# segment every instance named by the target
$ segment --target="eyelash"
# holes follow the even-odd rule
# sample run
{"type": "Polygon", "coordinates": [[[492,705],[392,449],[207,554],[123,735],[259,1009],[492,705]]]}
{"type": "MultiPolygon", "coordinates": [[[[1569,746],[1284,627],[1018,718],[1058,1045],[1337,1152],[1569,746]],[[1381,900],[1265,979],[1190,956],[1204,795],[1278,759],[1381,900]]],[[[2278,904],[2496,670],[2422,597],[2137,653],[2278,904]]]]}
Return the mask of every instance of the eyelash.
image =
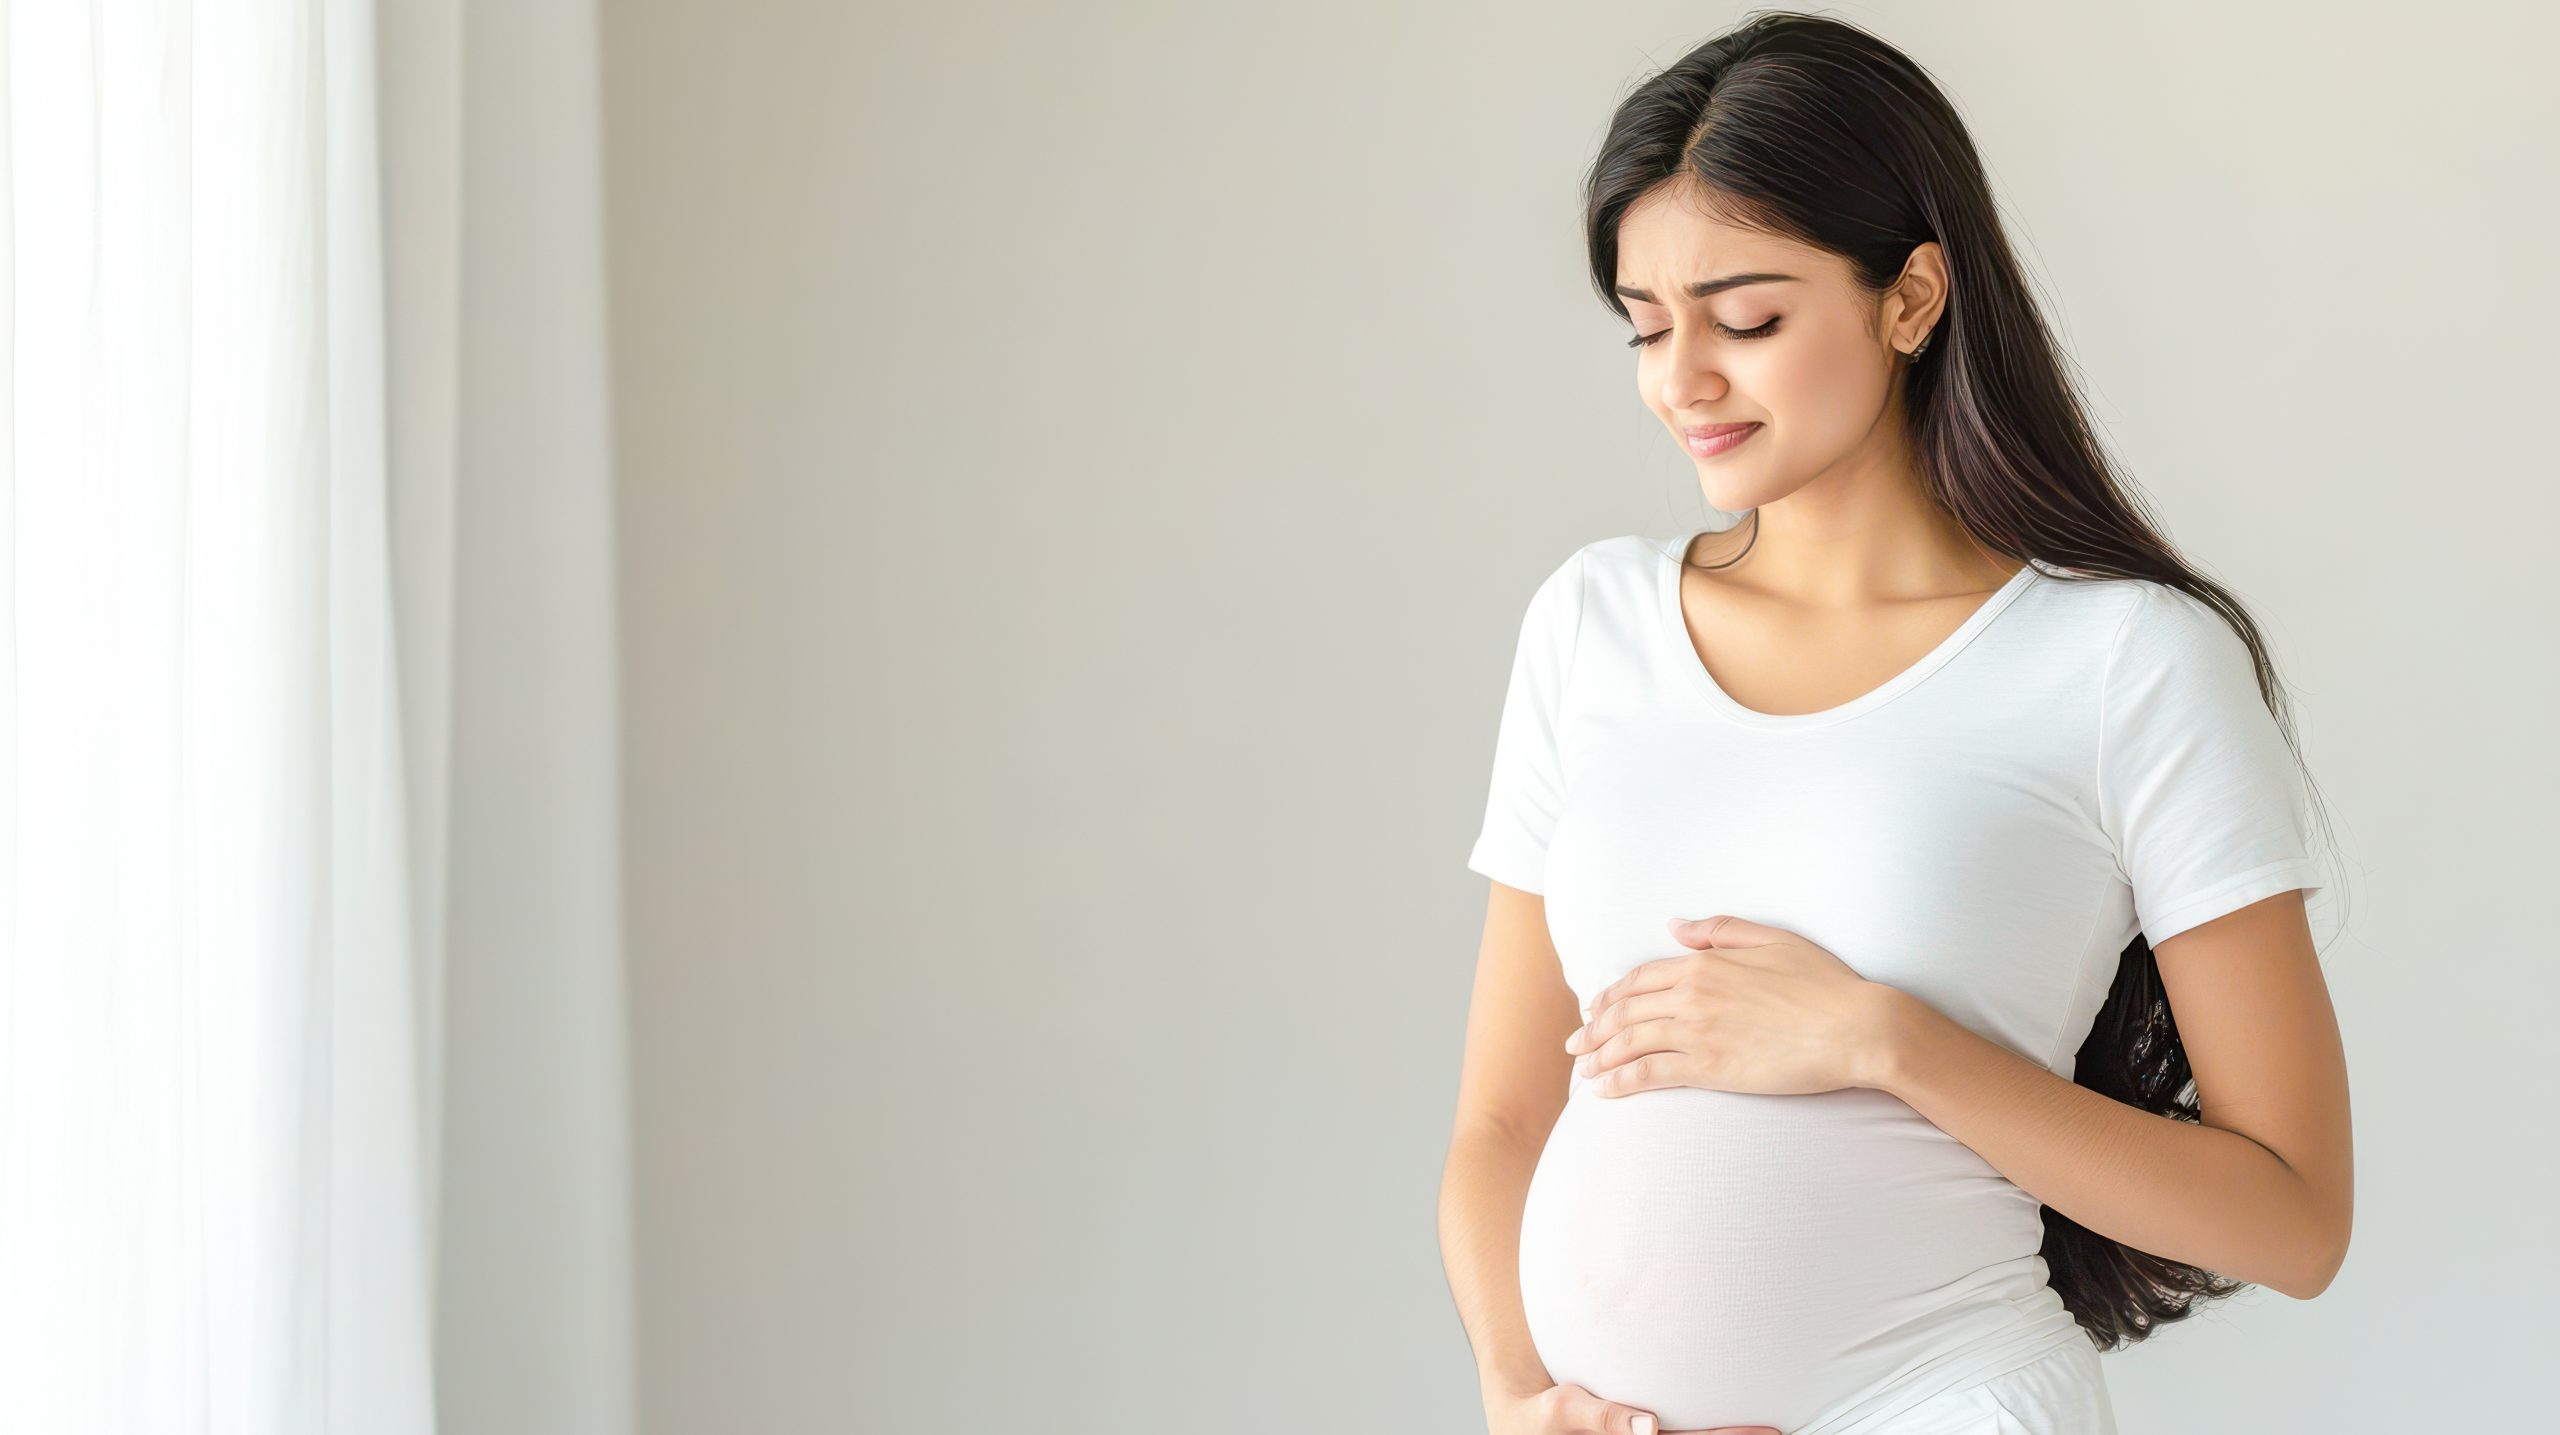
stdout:
{"type": "MultiPolygon", "coordinates": [[[[1714,325],[1717,331],[1728,337],[1739,339],[1754,339],[1766,337],[1776,332],[1780,319],[1774,317],[1769,321],[1752,329],[1736,330],[1719,323],[1714,325]]],[[[1648,346],[1669,332],[1667,328],[1650,335],[1639,335],[1629,340],[1627,346],[1633,348],[1648,346]]]]}

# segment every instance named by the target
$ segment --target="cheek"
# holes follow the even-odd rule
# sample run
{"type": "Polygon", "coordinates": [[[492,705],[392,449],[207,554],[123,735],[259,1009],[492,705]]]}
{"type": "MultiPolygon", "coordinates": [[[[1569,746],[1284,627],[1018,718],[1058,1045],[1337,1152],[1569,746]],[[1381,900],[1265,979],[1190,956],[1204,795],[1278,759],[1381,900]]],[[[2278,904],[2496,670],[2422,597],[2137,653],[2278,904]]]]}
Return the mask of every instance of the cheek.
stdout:
{"type": "MultiPolygon", "coordinates": [[[[1871,425],[1884,396],[1885,371],[1852,339],[1817,339],[1807,335],[1806,341],[1758,362],[1747,371],[1748,389],[1755,402],[1772,416],[1774,426],[1807,438],[1825,434],[1860,432],[1871,425]]],[[[1736,384],[1745,383],[1746,370],[1736,369],[1736,384]]]]}

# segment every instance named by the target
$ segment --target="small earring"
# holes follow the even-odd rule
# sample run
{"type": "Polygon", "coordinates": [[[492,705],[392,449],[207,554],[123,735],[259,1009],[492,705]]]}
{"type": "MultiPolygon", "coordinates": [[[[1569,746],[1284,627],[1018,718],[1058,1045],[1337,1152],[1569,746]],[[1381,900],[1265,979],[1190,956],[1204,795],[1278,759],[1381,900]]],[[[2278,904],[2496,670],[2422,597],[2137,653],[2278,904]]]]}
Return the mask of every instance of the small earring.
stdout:
{"type": "Polygon", "coordinates": [[[1924,336],[1911,350],[1907,351],[1907,357],[1917,359],[1927,348],[1934,336],[1934,330],[1924,336]]]}

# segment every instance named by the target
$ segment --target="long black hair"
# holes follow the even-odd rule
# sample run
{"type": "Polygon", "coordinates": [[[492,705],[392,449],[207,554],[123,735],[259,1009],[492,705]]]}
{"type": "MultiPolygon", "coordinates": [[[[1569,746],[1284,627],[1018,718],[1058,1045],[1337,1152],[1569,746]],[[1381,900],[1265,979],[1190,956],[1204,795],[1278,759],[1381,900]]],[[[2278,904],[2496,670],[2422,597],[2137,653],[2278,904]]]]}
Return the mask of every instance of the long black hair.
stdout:
{"type": "MultiPolygon", "coordinates": [[[[1616,292],[1619,220],[1657,186],[1681,185],[1715,218],[1842,255],[1864,288],[1880,298],[1920,243],[1939,243],[1949,270],[1949,297],[1922,360],[1904,367],[1902,400],[1925,488],[1986,550],[2069,570],[2060,581],[2153,580],[2202,599],[2239,633],[2254,657],[2260,691],[2298,765],[2302,760],[2285,696],[2256,625],[2234,596],[2180,558],[2102,450],[2004,232],[1979,157],[1953,105],[1923,69],[1888,43],[1847,22],[1803,12],[1760,10],[1644,81],[1619,105],[1584,187],[1589,264],[1603,301],[1622,319],[1630,316],[1616,292]]],[[[2247,1284],[2098,1235],[2047,1205],[2042,1250],[2054,1288],[2101,1352],[2134,1342],[2247,1284]]],[[[2140,1109],[2191,1122],[2201,1120],[2190,1069],[2148,940],[2137,934],[2076,1061],[2075,1081],[2140,1109]]]]}

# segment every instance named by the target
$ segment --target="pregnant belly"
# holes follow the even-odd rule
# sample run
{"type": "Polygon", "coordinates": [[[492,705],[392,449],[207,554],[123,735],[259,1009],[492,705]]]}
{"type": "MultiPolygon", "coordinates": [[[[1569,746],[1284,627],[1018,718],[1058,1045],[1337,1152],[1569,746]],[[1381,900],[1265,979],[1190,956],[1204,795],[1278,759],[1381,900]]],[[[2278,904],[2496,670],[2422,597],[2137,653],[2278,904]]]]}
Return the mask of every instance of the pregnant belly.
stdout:
{"type": "Polygon", "coordinates": [[[1795,1432],[1852,1407],[1871,1410],[1880,1393],[2014,1360],[2076,1338],[2037,1257],[2043,1231],[2035,1200],[1899,1099],[1865,1087],[1812,1095],[1767,1096],[1676,1088],[1599,1098],[1581,1077],[1544,1148],[1525,1201],[1519,1251],[1520,1286],[1532,1339],[1552,1379],[1655,1412],[1666,1431],[1760,1422],[1795,1432]]]}

